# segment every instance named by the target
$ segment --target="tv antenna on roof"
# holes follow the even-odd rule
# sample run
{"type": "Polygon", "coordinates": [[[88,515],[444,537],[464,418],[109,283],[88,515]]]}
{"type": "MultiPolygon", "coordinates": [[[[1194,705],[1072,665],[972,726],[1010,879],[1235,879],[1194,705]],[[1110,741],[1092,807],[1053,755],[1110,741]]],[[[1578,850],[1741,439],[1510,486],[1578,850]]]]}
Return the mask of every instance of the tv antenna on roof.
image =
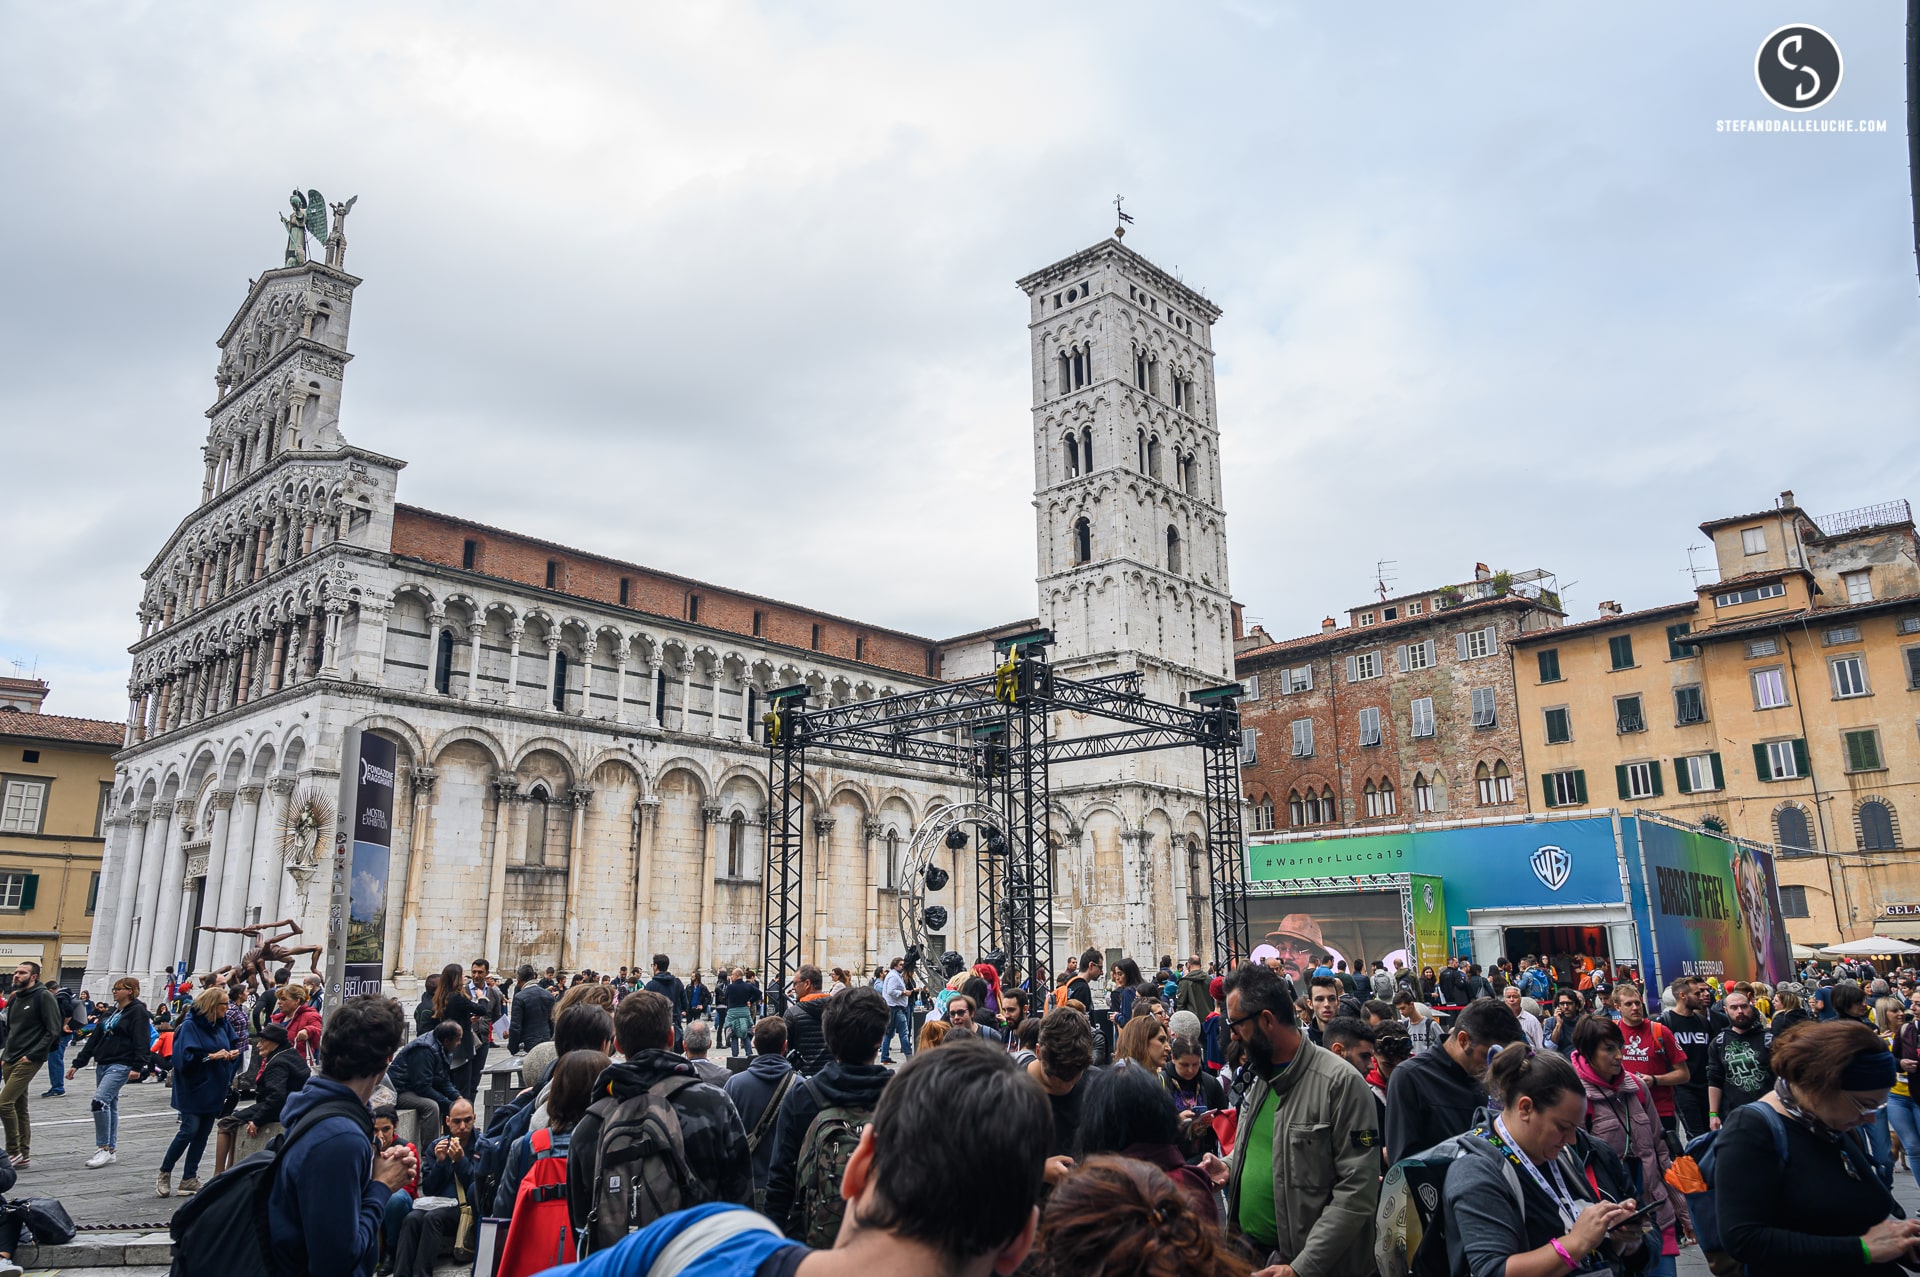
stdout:
{"type": "Polygon", "coordinates": [[[1391,567],[1397,566],[1397,561],[1381,559],[1376,562],[1376,589],[1382,602],[1389,596],[1390,587],[1397,575],[1386,570],[1391,567]]]}
{"type": "Polygon", "coordinates": [[[1125,226],[1134,222],[1134,217],[1124,212],[1122,205],[1124,196],[1117,194],[1113,202],[1115,206],[1117,220],[1114,235],[1116,239],[1124,239],[1125,226]]]}
{"type": "Polygon", "coordinates": [[[1695,551],[1707,548],[1701,545],[1689,545],[1687,549],[1688,564],[1684,570],[1689,574],[1696,589],[1700,586],[1700,573],[1705,570],[1695,565],[1693,557],[1695,551]]]}

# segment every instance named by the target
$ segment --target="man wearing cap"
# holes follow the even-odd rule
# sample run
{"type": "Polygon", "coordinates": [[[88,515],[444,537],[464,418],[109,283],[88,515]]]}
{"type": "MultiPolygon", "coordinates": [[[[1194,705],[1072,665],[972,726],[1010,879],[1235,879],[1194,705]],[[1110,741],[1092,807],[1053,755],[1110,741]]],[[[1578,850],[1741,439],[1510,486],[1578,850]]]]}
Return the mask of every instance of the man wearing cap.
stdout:
{"type": "Polygon", "coordinates": [[[244,1126],[249,1137],[257,1137],[264,1126],[280,1122],[282,1109],[288,1098],[302,1088],[312,1074],[300,1052],[290,1050],[288,1034],[283,1025],[270,1022],[262,1026],[255,1040],[256,1067],[251,1078],[254,1103],[217,1119],[214,1174],[219,1174],[233,1161],[238,1129],[244,1126]]]}
{"type": "Polygon", "coordinates": [[[1186,969],[1178,983],[1173,1005],[1177,1011],[1189,1011],[1202,1023],[1214,1009],[1214,1002],[1209,990],[1210,982],[1205,972],[1201,958],[1197,955],[1186,958],[1186,969]]]}

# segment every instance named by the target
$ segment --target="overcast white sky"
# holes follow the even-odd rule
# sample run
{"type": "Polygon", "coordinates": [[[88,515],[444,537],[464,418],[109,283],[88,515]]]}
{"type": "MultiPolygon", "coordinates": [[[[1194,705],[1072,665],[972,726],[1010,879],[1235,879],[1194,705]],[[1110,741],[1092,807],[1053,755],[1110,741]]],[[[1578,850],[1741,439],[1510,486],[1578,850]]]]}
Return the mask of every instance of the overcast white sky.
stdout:
{"type": "Polygon", "coordinates": [[[1766,506],[1786,486],[1818,513],[1916,493],[1920,329],[1905,148],[1902,5],[1747,2],[1676,6],[1046,5],[10,5],[0,10],[0,416],[8,500],[0,504],[0,661],[36,662],[55,711],[120,719],[139,573],[197,497],[217,337],[254,274],[278,263],[287,190],[357,195],[348,267],[361,276],[342,426],[350,441],[405,459],[402,500],[909,631],[942,637],[1033,613],[1027,312],[1012,280],[1107,235],[1116,191],[1139,218],[1126,242],[1213,297],[1233,593],[1279,637],[1365,599],[1380,558],[1407,590],[1467,576],[1474,562],[1556,570],[1580,619],[1606,597],[1637,607],[1682,597],[1700,520],[1766,506]],[[1752,61],[1764,35],[1785,22],[1817,22],[1840,43],[1846,78],[1820,118],[1886,119],[1883,135],[1718,134],[1716,119],[1780,117],[1755,86],[1752,61]]]}

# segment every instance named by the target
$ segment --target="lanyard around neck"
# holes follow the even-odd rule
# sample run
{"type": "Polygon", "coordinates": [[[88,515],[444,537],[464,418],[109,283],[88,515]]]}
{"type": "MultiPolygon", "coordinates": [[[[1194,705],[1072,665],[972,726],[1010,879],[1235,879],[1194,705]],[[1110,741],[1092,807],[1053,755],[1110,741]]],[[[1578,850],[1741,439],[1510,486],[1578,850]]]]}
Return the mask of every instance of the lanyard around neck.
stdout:
{"type": "Polygon", "coordinates": [[[1496,1117],[1494,1123],[1497,1134],[1497,1144],[1512,1163],[1525,1171],[1555,1204],[1564,1225],[1570,1230],[1576,1225],[1580,1207],[1570,1190],[1565,1187],[1557,1160],[1548,1166],[1553,1180],[1552,1185],[1529,1157],[1522,1157],[1517,1154],[1518,1144],[1511,1136],[1503,1117],[1496,1117]]]}

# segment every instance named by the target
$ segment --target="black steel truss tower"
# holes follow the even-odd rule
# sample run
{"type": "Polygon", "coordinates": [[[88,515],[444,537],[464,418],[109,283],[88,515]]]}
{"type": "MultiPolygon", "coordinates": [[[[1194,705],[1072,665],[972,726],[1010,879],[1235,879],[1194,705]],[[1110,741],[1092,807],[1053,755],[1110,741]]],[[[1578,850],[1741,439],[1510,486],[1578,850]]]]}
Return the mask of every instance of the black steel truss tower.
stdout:
{"type": "Polygon", "coordinates": [[[1006,658],[995,673],[860,703],[808,710],[805,684],[771,691],[761,735],[769,750],[769,810],[764,925],[765,987],[782,997],[801,956],[805,750],[821,748],[949,768],[1003,819],[1004,855],[990,853],[983,833],[975,847],[982,952],[1001,947],[1020,977],[1051,964],[1053,905],[1050,766],[1055,763],[1112,757],[1160,749],[1200,747],[1205,757],[1212,947],[1215,958],[1228,965],[1250,952],[1240,819],[1238,684],[1190,693],[1198,708],[1159,703],[1141,695],[1138,671],[1077,680],[1055,674],[1045,655],[1052,633],[1038,631],[998,640],[1006,658]],[[1111,722],[1112,731],[1054,741],[1048,737],[1049,715],[1067,709],[1111,722]]]}

